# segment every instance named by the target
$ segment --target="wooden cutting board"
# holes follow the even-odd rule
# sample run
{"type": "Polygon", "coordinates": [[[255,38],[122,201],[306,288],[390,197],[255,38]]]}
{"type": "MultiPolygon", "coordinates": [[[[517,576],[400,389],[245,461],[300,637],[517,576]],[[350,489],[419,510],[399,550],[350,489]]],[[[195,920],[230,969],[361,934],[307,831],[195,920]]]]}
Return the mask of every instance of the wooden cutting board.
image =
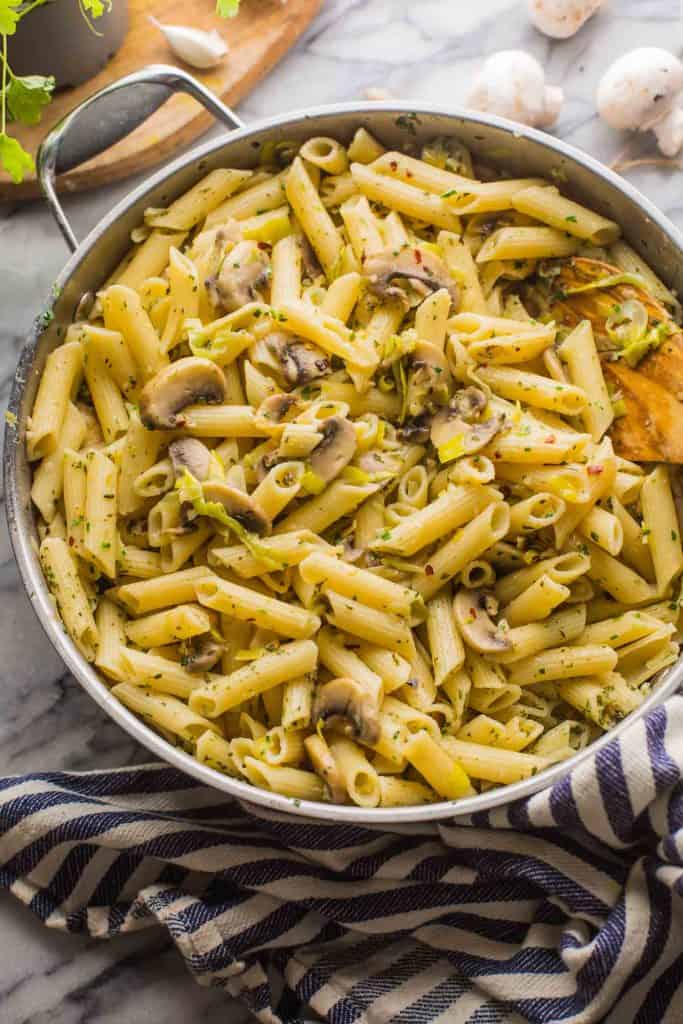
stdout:
{"type": "MultiPolygon", "coordinates": [[[[294,43],[319,10],[323,0],[242,0],[240,12],[234,19],[224,20],[215,14],[215,0],[129,0],[130,29],[121,49],[98,75],[79,87],[58,92],[39,126],[11,125],[11,131],[32,154],[52,126],[89,95],[127,74],[153,63],[177,64],[188,70],[230,105],[237,104],[273,67],[294,43]],[[208,71],[199,71],[181,64],[170,50],[162,34],[149,21],[150,14],[165,24],[189,25],[208,30],[217,29],[231,50],[222,64],[208,71]]],[[[190,96],[180,94],[173,97],[132,133],[109,150],[61,177],[58,182],[61,191],[80,191],[116,181],[160,162],[207,130],[214,119],[190,96]]],[[[0,200],[26,199],[40,195],[37,183],[33,176],[17,186],[0,171],[0,200]]]]}

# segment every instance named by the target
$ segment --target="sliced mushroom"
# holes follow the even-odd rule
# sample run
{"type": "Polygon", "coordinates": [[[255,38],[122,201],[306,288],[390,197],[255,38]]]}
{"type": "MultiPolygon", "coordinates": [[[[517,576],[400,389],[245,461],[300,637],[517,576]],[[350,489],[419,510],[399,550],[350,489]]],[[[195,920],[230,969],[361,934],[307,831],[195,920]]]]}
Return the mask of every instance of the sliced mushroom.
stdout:
{"type": "Polygon", "coordinates": [[[262,341],[271,359],[271,365],[279,377],[282,386],[287,387],[300,386],[331,372],[330,360],[323,350],[296,335],[280,331],[269,333],[262,341]]]}
{"type": "Polygon", "coordinates": [[[355,464],[363,471],[370,474],[381,473],[396,473],[400,471],[402,462],[402,456],[399,451],[393,452],[375,449],[369,449],[358,457],[355,464]]]}
{"type": "Polygon", "coordinates": [[[224,400],[226,387],[223,372],[216,364],[205,358],[190,356],[178,360],[165,367],[149,380],[141,393],[139,406],[141,420],[148,429],[173,429],[183,426],[184,418],[178,414],[187,406],[199,402],[218,404],[224,400]]]}
{"type": "Polygon", "coordinates": [[[431,441],[438,450],[449,441],[459,436],[462,438],[462,445],[458,455],[471,455],[485,447],[501,429],[503,422],[502,417],[495,416],[483,421],[471,423],[461,420],[446,407],[434,417],[431,430],[431,441]]]}
{"type": "Polygon", "coordinates": [[[185,502],[180,506],[180,525],[168,528],[164,531],[164,535],[168,537],[173,538],[184,536],[194,533],[198,529],[197,516],[191,503],[185,502]]]}
{"type": "Polygon", "coordinates": [[[124,542],[133,543],[139,543],[142,547],[147,547],[148,523],[148,515],[136,515],[125,520],[121,527],[121,535],[124,542]]]}
{"type": "Polygon", "coordinates": [[[173,468],[175,480],[180,477],[185,469],[196,479],[201,482],[207,479],[209,474],[211,461],[211,454],[209,450],[198,438],[184,437],[171,442],[168,449],[168,454],[173,468]]]}
{"type": "Polygon", "coordinates": [[[349,462],[355,453],[357,442],[355,430],[350,422],[341,416],[334,416],[322,421],[320,428],[322,439],[313,450],[310,457],[311,469],[320,479],[326,483],[334,479],[349,462]]]}
{"type": "Polygon", "coordinates": [[[464,640],[469,647],[480,653],[498,653],[511,649],[512,643],[492,620],[489,615],[497,613],[497,604],[492,596],[481,590],[469,590],[462,588],[456,596],[453,603],[453,615],[464,640]]]}
{"type": "Polygon", "coordinates": [[[426,410],[431,411],[447,402],[451,391],[452,378],[445,355],[437,346],[430,342],[418,341],[410,357],[409,372],[407,384],[407,409],[410,416],[418,416],[426,410]]]}
{"type": "Polygon", "coordinates": [[[302,411],[305,406],[294,396],[280,393],[267,396],[257,409],[257,417],[265,420],[271,423],[280,423],[285,420],[289,419],[292,413],[296,414],[302,411]]]}
{"type": "Polygon", "coordinates": [[[223,654],[224,645],[207,633],[183,642],[181,646],[181,664],[188,672],[197,673],[207,672],[215,666],[223,654]]]}
{"type": "Polygon", "coordinates": [[[430,439],[431,416],[428,412],[424,411],[418,415],[408,418],[399,429],[398,434],[400,440],[410,443],[421,444],[425,443],[430,439]]]}
{"type": "Polygon", "coordinates": [[[485,410],[488,403],[487,397],[484,391],[476,387],[468,387],[458,391],[454,396],[452,402],[453,407],[461,418],[469,422],[480,417],[485,410]]]}
{"type": "Polygon", "coordinates": [[[488,444],[501,428],[504,421],[502,416],[495,415],[485,420],[479,419],[487,405],[487,398],[483,391],[474,387],[469,387],[458,392],[451,400],[448,405],[439,410],[432,420],[430,436],[433,444],[438,450],[455,438],[460,438],[461,442],[456,456],[473,454],[488,444]]]}
{"type": "Polygon", "coordinates": [[[337,678],[323,685],[318,692],[314,710],[314,719],[333,726],[363,742],[373,744],[378,738],[380,729],[378,711],[377,707],[368,693],[361,685],[351,678],[337,678]]]}
{"type": "Polygon", "coordinates": [[[323,737],[315,733],[307,737],[303,744],[314,771],[324,782],[326,789],[326,795],[331,803],[342,804],[347,802],[347,790],[338,767],[323,737]]]}
{"type": "Polygon", "coordinates": [[[444,263],[436,256],[427,250],[416,247],[406,246],[400,250],[388,249],[367,256],[363,263],[363,273],[367,277],[370,291],[383,298],[397,298],[409,305],[409,300],[400,282],[407,282],[418,295],[425,296],[432,292],[443,288],[449,291],[454,307],[458,301],[458,288],[444,263]]]}
{"type": "Polygon", "coordinates": [[[255,468],[257,482],[261,483],[271,469],[284,459],[280,454],[277,446],[274,446],[271,450],[266,452],[258,461],[255,468]]]}
{"type": "Polygon", "coordinates": [[[228,313],[236,310],[257,298],[257,289],[266,284],[270,274],[270,261],[266,250],[257,241],[247,240],[238,243],[225,257],[217,274],[207,279],[205,283],[211,304],[218,310],[228,313]]]}
{"type": "Polygon", "coordinates": [[[203,496],[205,501],[220,503],[231,518],[235,520],[249,532],[262,536],[268,534],[271,528],[271,522],[250,495],[222,481],[208,481],[203,486],[203,496]]]}

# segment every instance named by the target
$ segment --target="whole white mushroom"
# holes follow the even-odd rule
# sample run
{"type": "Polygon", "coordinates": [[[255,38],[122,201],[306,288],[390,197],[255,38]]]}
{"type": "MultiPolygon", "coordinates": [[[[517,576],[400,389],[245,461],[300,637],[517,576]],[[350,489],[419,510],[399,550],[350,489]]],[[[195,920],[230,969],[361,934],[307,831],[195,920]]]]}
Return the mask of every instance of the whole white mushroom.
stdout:
{"type": "Polygon", "coordinates": [[[612,127],[620,130],[653,131],[660,150],[667,157],[675,156],[683,145],[683,111],[678,105],[679,95],[683,87],[683,64],[671,53],[660,48],[646,47],[627,52],[608,68],[598,85],[596,99],[599,116],[612,127]]]}
{"type": "Polygon", "coordinates": [[[495,53],[486,60],[475,78],[466,101],[469,108],[502,116],[529,126],[544,128],[552,126],[557,121],[564,97],[561,88],[546,85],[544,70],[537,60],[524,51],[512,50],[495,53]]]}
{"type": "Polygon", "coordinates": [[[530,19],[538,30],[548,36],[560,39],[568,38],[574,35],[591,16],[596,13],[603,4],[605,0],[528,0],[528,8],[530,19]]]}

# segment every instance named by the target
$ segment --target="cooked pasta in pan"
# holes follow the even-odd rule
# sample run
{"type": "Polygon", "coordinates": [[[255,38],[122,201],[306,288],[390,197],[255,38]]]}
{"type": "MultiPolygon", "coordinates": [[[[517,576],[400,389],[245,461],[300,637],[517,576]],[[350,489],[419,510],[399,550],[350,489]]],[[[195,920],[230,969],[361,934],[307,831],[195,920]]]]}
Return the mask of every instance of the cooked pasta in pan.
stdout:
{"type": "Polygon", "coordinates": [[[166,209],[148,209],[130,252],[47,359],[27,431],[43,570],[65,627],[83,656],[95,665],[120,701],[165,738],[217,771],[291,798],[386,807],[460,798],[533,776],[576,752],[640,705],[655,677],[678,656],[679,583],[683,552],[668,466],[631,460],[621,419],[630,410],[620,384],[677,331],[675,299],[620,239],[620,227],[537,178],[492,180],[456,140],[438,139],[411,153],[388,152],[363,128],[347,146],[330,137],[266,148],[257,170],[216,169],[166,209]]]}

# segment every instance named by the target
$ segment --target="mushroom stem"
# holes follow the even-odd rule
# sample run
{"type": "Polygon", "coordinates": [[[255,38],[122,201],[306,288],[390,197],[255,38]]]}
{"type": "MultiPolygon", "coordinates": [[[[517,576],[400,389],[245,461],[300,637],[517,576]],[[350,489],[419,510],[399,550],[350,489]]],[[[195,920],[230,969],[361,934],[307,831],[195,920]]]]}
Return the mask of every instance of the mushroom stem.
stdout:
{"type": "Polygon", "coordinates": [[[552,127],[557,122],[564,100],[564,93],[561,87],[546,85],[544,95],[544,106],[536,122],[536,126],[542,128],[552,127]]]}
{"type": "Polygon", "coordinates": [[[667,157],[673,157],[678,153],[683,145],[683,110],[676,106],[652,128],[653,132],[657,140],[660,151],[667,157]]]}

